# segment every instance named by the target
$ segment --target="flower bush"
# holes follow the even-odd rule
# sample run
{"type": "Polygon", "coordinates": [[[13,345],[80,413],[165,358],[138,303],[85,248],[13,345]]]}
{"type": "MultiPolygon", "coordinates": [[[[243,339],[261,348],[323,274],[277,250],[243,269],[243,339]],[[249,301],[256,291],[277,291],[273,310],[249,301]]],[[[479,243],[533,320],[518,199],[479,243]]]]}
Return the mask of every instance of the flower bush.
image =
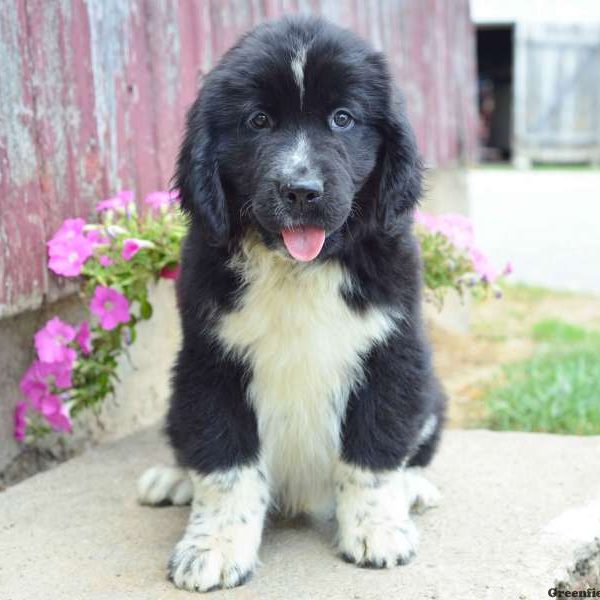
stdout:
{"type": "Polygon", "coordinates": [[[186,227],[185,222],[179,211],[176,193],[157,191],[144,198],[143,209],[138,213],[132,191],[121,191],[115,196],[97,204],[99,223],[87,223],[82,219],[67,219],[48,243],[49,269],[58,275],[80,279],[82,297],[89,307],[89,319],[75,326],[54,316],[33,337],[37,357],[22,378],[20,387],[25,399],[17,404],[14,416],[14,437],[21,441],[31,441],[52,431],[72,432],[74,416],[86,409],[99,409],[104,399],[113,393],[117,378],[118,359],[135,340],[137,323],[152,316],[152,307],[148,299],[149,284],[161,278],[174,279],[178,273],[179,250],[186,227]]]}
{"type": "Polygon", "coordinates": [[[467,292],[476,297],[483,298],[491,293],[499,299],[503,295],[499,285],[500,279],[512,272],[512,266],[509,262],[500,273],[476,244],[472,223],[468,218],[458,214],[446,214],[437,216],[417,211],[415,215],[416,232],[420,245],[424,267],[423,271],[426,299],[441,307],[445,294],[452,289],[457,291],[462,296],[467,292]]]}
{"type": "MultiPolygon", "coordinates": [[[[160,278],[176,279],[179,272],[179,250],[186,228],[185,220],[179,210],[177,193],[158,191],[145,196],[143,210],[137,211],[132,191],[121,191],[115,196],[97,203],[98,223],[87,223],[82,219],[67,219],[48,243],[49,269],[58,275],[80,279],[82,297],[89,308],[89,319],[77,325],[66,323],[57,317],[50,319],[33,337],[37,357],[22,378],[20,387],[25,399],[17,404],[14,415],[14,435],[17,440],[30,442],[53,431],[63,433],[72,431],[74,416],[87,409],[99,410],[105,398],[114,393],[119,358],[136,339],[136,324],[151,317],[153,310],[148,298],[149,285],[160,278]]],[[[482,296],[491,290],[497,295],[501,294],[496,282],[499,275],[475,244],[471,223],[459,214],[436,217],[418,212],[415,219],[417,234],[423,256],[426,299],[440,304],[449,288],[482,296]]],[[[508,266],[501,275],[510,271],[508,266]]]]}

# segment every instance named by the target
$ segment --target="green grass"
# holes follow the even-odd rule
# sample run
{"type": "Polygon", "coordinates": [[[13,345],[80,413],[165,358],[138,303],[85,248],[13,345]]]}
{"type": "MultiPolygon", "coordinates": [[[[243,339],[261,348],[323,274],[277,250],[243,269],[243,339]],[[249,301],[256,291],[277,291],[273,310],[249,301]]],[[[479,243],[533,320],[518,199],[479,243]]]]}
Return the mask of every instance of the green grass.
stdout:
{"type": "Polygon", "coordinates": [[[535,355],[528,360],[505,366],[501,380],[487,390],[485,397],[489,415],[486,425],[497,430],[543,431],[557,433],[587,435],[600,434],[600,332],[586,329],[560,320],[550,319],[535,323],[531,334],[537,345],[535,355]]]}
{"type": "Polygon", "coordinates": [[[580,326],[556,319],[546,319],[534,324],[532,331],[532,338],[537,342],[555,345],[568,344],[589,344],[600,349],[600,332],[586,329],[580,326]]]}

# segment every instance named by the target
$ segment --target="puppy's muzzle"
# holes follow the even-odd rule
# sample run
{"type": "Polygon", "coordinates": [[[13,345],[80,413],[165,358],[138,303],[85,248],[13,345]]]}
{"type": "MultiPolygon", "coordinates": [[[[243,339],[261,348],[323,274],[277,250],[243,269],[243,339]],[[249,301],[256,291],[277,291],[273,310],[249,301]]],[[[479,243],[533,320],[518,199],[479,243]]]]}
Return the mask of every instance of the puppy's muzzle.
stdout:
{"type": "Polygon", "coordinates": [[[308,204],[314,204],[320,201],[324,189],[322,181],[315,179],[304,179],[285,183],[279,186],[279,192],[281,197],[285,204],[293,208],[301,208],[308,204]]]}

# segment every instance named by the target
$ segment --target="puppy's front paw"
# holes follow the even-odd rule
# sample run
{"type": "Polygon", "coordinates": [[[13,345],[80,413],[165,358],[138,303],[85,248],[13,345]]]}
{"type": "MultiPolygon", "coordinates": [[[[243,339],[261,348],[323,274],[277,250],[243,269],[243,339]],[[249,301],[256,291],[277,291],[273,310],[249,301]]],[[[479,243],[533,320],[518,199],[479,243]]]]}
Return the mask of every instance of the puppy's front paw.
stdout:
{"type": "Polygon", "coordinates": [[[418,542],[417,531],[409,516],[410,498],[406,483],[405,475],[402,470],[379,472],[374,472],[340,463],[336,471],[336,513],[338,525],[338,550],[345,560],[363,567],[385,568],[408,563],[415,555],[418,542]]]}
{"type": "MultiPolygon", "coordinates": [[[[396,524],[392,519],[381,521],[367,516],[353,527],[346,527],[341,530],[339,536],[339,550],[343,559],[362,567],[383,568],[407,564],[415,555],[418,542],[417,530],[409,518],[396,524]]],[[[358,514],[357,520],[361,518],[358,514]]]]}
{"type": "Polygon", "coordinates": [[[175,548],[168,565],[168,576],[177,587],[193,591],[206,592],[221,588],[232,588],[243,584],[249,579],[255,567],[257,560],[256,549],[244,545],[244,539],[236,541],[237,532],[233,531],[215,538],[201,536],[196,539],[186,537],[179,542],[175,548]]]}
{"type": "Polygon", "coordinates": [[[194,496],[189,522],[182,540],[176,545],[168,566],[168,576],[177,587],[193,591],[208,591],[220,588],[231,588],[243,584],[251,575],[258,561],[258,552],[261,540],[264,519],[269,500],[268,480],[259,466],[247,466],[206,475],[191,474],[194,496]]]}

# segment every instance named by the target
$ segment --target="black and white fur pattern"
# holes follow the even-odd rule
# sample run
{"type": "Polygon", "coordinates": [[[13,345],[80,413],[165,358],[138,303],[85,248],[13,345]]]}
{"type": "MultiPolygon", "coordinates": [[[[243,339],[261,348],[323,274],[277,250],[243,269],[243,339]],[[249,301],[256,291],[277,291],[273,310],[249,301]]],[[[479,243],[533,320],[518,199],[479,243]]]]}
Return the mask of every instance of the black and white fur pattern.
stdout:
{"type": "Polygon", "coordinates": [[[428,464],[438,443],[446,401],[434,374],[422,324],[420,258],[412,231],[412,210],[421,193],[421,168],[413,135],[392,84],[384,58],[351,33],[314,18],[264,24],[243,38],[210,74],[189,113],[176,176],[184,210],[190,214],[190,230],[182,252],[182,276],[177,284],[184,341],[174,369],[173,392],[167,429],[179,466],[150,469],[139,482],[140,502],[153,505],[193,501],[189,524],[169,563],[169,575],[177,587],[202,591],[242,584],[256,567],[266,510],[336,517],[338,553],[360,566],[388,567],[408,562],[416,551],[417,535],[409,509],[437,504],[438,492],[417,469],[428,464]],[[296,262],[282,242],[281,230],[305,225],[323,229],[327,237],[320,253],[312,262],[296,262]],[[281,190],[299,178],[320,184],[317,200],[291,202],[281,190]],[[335,115],[341,111],[350,116],[350,126],[339,127],[335,115]]]}

